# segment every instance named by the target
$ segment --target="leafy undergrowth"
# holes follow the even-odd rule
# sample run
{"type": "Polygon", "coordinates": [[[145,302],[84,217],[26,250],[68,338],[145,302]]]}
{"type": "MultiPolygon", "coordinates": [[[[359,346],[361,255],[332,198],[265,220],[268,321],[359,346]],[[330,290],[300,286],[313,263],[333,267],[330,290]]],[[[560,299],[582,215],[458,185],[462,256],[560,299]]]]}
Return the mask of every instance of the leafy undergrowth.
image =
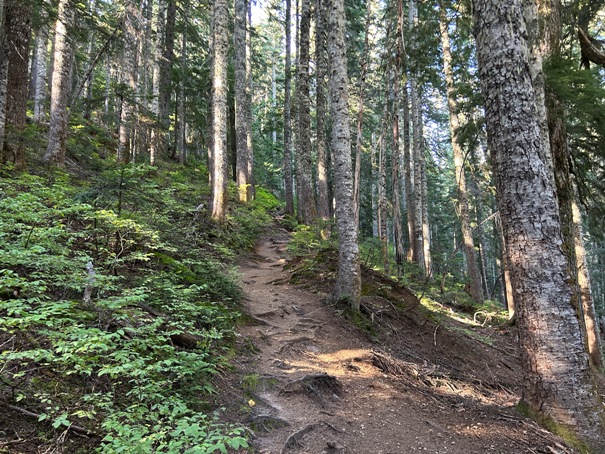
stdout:
{"type": "MultiPolygon", "coordinates": [[[[481,304],[475,303],[465,290],[465,285],[447,275],[437,279],[428,279],[421,275],[415,264],[405,262],[402,277],[389,276],[384,271],[384,266],[378,263],[382,254],[380,241],[371,238],[361,245],[362,297],[361,310],[371,320],[359,321],[363,326],[370,326],[376,319],[370,301],[380,299],[404,310],[419,309],[423,310],[423,316],[437,324],[452,319],[464,326],[453,324],[447,327],[489,344],[489,340],[474,332],[473,327],[502,324],[507,321],[508,315],[502,306],[496,302],[488,300],[481,304]]],[[[290,271],[289,282],[314,288],[329,294],[335,281],[337,269],[337,239],[333,236],[325,236],[326,226],[311,226],[300,225],[295,229],[288,249],[293,258],[286,268],[290,271]]],[[[395,268],[394,260],[392,256],[388,266],[395,268]]]]}
{"type": "Polygon", "coordinates": [[[208,220],[207,176],[202,168],[162,170],[147,166],[126,166],[105,170],[88,184],[60,172],[41,176],[27,174],[0,178],[0,385],[0,427],[13,427],[1,434],[4,446],[12,446],[19,452],[39,452],[41,446],[68,452],[189,453],[223,452],[248,446],[242,428],[219,423],[218,411],[209,405],[213,376],[226,367],[231,348],[240,295],[233,268],[226,264],[237,252],[250,247],[271,217],[266,212],[277,207],[276,200],[260,188],[257,202],[248,207],[231,201],[229,220],[221,227],[208,220]]]}

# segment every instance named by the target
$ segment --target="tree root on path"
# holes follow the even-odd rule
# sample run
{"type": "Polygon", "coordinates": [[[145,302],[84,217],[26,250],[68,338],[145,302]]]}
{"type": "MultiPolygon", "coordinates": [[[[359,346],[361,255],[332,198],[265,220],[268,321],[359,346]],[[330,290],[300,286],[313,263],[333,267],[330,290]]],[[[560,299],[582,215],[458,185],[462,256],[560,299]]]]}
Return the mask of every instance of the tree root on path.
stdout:
{"type": "Polygon", "coordinates": [[[317,422],[308,424],[308,425],[290,435],[286,441],[284,446],[280,454],[287,454],[289,449],[299,448],[303,448],[302,439],[306,434],[311,432],[322,425],[326,426],[338,434],[342,432],[331,424],[324,421],[319,421],[317,422]]]}
{"type": "Polygon", "coordinates": [[[288,426],[291,424],[286,420],[282,418],[268,414],[258,414],[260,415],[255,415],[250,418],[250,424],[251,428],[255,431],[263,430],[268,433],[273,430],[288,426]]]}
{"type": "Polygon", "coordinates": [[[280,354],[284,354],[286,352],[290,352],[296,344],[305,343],[315,343],[314,339],[311,338],[306,336],[290,340],[286,342],[279,348],[279,352],[280,354]]]}
{"type": "Polygon", "coordinates": [[[306,392],[316,399],[322,408],[325,408],[326,404],[324,397],[325,393],[330,397],[338,398],[342,391],[342,385],[336,377],[323,373],[319,374],[308,374],[296,380],[286,383],[286,384],[280,393],[290,393],[302,390],[306,392]]]}

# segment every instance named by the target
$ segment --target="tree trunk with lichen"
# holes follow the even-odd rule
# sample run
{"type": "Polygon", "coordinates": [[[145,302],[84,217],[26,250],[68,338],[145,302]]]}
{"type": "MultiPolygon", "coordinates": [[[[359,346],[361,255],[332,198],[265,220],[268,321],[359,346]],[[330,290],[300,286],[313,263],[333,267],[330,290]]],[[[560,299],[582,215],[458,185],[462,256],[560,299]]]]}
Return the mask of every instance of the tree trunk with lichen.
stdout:
{"type": "Polygon", "coordinates": [[[345,37],[345,26],[344,0],[330,0],[328,18],[328,48],[331,66],[330,77],[330,88],[331,112],[333,120],[331,142],[334,157],[335,197],[336,203],[335,212],[339,238],[339,257],[337,277],[335,287],[332,296],[334,300],[348,299],[353,311],[359,311],[361,291],[361,276],[359,258],[358,236],[353,203],[353,181],[351,155],[351,143],[349,119],[349,105],[347,63],[345,37]]]}
{"type": "Polygon", "coordinates": [[[528,47],[524,37],[526,32],[521,1],[473,0],[479,72],[485,99],[486,123],[503,229],[510,266],[510,273],[516,307],[524,377],[522,403],[538,420],[545,422],[549,420],[573,433],[595,452],[605,452],[605,413],[596,392],[575,311],[571,303],[572,290],[568,281],[568,262],[560,247],[562,238],[555,193],[548,163],[542,162],[546,154],[540,148],[544,146],[528,62],[528,47]]]}

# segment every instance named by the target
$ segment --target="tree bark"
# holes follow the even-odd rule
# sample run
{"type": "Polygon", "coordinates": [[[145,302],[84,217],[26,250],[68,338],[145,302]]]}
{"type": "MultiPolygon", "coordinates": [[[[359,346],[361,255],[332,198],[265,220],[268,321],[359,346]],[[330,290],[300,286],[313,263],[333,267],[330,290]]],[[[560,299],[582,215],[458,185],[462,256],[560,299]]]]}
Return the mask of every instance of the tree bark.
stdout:
{"type": "Polygon", "coordinates": [[[403,119],[403,153],[404,181],[405,199],[407,216],[408,238],[409,247],[407,255],[407,261],[411,263],[414,259],[414,247],[415,243],[414,238],[414,205],[413,197],[414,193],[413,178],[413,167],[410,143],[410,112],[408,87],[406,82],[401,88],[403,119]]]}
{"type": "Polygon", "coordinates": [[[349,120],[347,60],[345,38],[345,13],[343,0],[331,0],[329,7],[328,32],[328,47],[331,67],[330,76],[330,89],[331,111],[333,121],[331,142],[334,155],[335,187],[336,206],[335,210],[339,239],[339,260],[336,284],[332,296],[334,300],[348,299],[351,305],[352,310],[359,311],[361,288],[361,275],[359,261],[358,235],[353,204],[353,181],[351,157],[351,144],[349,120]]]}
{"type": "Polygon", "coordinates": [[[300,35],[297,84],[298,114],[298,142],[297,165],[297,183],[299,190],[299,207],[298,212],[300,220],[305,224],[310,225],[317,217],[317,213],[312,178],[312,168],[310,128],[309,61],[310,26],[311,15],[310,8],[310,0],[301,0],[300,35]]]}
{"type": "Polygon", "coordinates": [[[326,32],[324,23],[325,19],[326,3],[329,0],[316,0],[316,41],[315,45],[316,59],[316,111],[317,175],[318,215],[321,219],[327,220],[330,216],[328,185],[328,158],[326,142],[325,122],[326,112],[326,90],[325,81],[327,69],[326,66],[326,32]]]}
{"type": "Polygon", "coordinates": [[[228,169],[227,154],[227,84],[228,20],[228,6],[226,0],[214,0],[213,11],[213,41],[214,45],[213,54],[213,67],[212,80],[213,84],[212,105],[212,116],[213,120],[212,131],[213,138],[211,178],[212,178],[211,196],[212,204],[212,218],[216,221],[222,223],[226,218],[228,169]]]}
{"type": "Polygon", "coordinates": [[[284,164],[284,179],[285,201],[286,203],[285,210],[286,215],[294,216],[294,200],[293,187],[292,164],[291,121],[291,0],[286,0],[285,42],[285,68],[284,91],[284,144],[283,148],[284,164]]]}
{"type": "Polygon", "coordinates": [[[180,165],[186,162],[186,124],[186,96],[185,79],[187,75],[187,33],[186,26],[182,33],[181,52],[180,78],[178,88],[178,111],[177,115],[178,121],[176,150],[180,165]]]}
{"type": "MultiPolygon", "coordinates": [[[[411,212],[414,225],[413,244],[413,260],[418,266],[423,274],[425,271],[425,263],[423,237],[422,206],[422,140],[420,133],[421,110],[416,77],[409,68],[411,112],[412,122],[412,154],[411,159],[413,163],[413,184],[411,187],[411,192],[406,195],[412,199],[412,208],[411,212]]],[[[417,16],[415,0],[409,0],[409,26],[412,30],[417,21],[417,16]]],[[[414,40],[412,40],[412,48],[414,48],[414,40]]]]}
{"type": "Polygon", "coordinates": [[[366,0],[366,13],[364,45],[361,57],[360,70],[361,68],[358,91],[357,121],[356,138],[355,159],[354,182],[354,204],[356,220],[357,225],[359,226],[360,205],[360,191],[361,169],[363,131],[362,126],[364,111],[364,98],[365,82],[367,71],[369,52],[369,38],[372,7],[372,0],[366,0]]]}
{"type": "Polygon", "coordinates": [[[137,69],[138,35],[140,24],[140,12],[134,0],[128,0],[125,5],[125,12],[123,42],[122,61],[120,71],[121,93],[121,104],[118,135],[118,143],[117,158],[118,162],[125,163],[131,159],[134,149],[132,146],[133,130],[133,125],[135,121],[135,102],[134,97],[137,87],[137,69]]]}
{"type": "Polygon", "coordinates": [[[252,127],[253,125],[252,102],[253,87],[252,70],[252,0],[247,1],[248,26],[246,29],[246,115],[247,119],[246,123],[247,157],[247,169],[248,181],[247,192],[248,200],[253,200],[255,196],[254,158],[253,135],[252,127]]]}
{"type": "Polygon", "coordinates": [[[235,100],[235,127],[236,159],[236,182],[238,189],[239,200],[243,202],[250,202],[250,190],[249,192],[250,179],[248,173],[248,159],[249,155],[247,138],[248,128],[247,122],[248,118],[247,108],[247,100],[246,41],[247,13],[246,0],[235,0],[235,19],[233,39],[234,49],[235,100]]]}
{"type": "Polygon", "coordinates": [[[6,110],[7,83],[8,69],[8,50],[7,46],[8,42],[6,35],[5,12],[5,0],[0,0],[0,58],[0,84],[0,162],[4,162],[4,155],[3,151],[4,147],[5,132],[6,110]]]}
{"type": "Polygon", "coordinates": [[[425,275],[430,277],[432,273],[431,241],[430,228],[428,209],[429,204],[428,197],[428,183],[425,150],[426,152],[426,143],[424,137],[424,123],[421,115],[420,118],[420,131],[419,135],[421,140],[420,161],[421,180],[420,178],[421,190],[422,226],[422,241],[423,247],[424,269],[425,275]]]}
{"type": "Polygon", "coordinates": [[[510,272],[517,312],[524,378],[522,401],[533,415],[543,422],[550,420],[574,433],[595,452],[605,452],[604,411],[596,393],[577,318],[571,302],[571,290],[568,280],[568,263],[560,247],[562,238],[556,201],[547,163],[541,161],[546,154],[539,148],[544,146],[528,62],[528,53],[522,9],[519,1],[473,0],[473,5],[480,77],[484,93],[488,142],[491,152],[503,230],[511,268],[510,272]]]}
{"type": "MultiPolygon", "coordinates": [[[[2,45],[0,62],[6,62],[7,66],[6,81],[6,97],[4,141],[0,162],[13,164],[18,169],[23,169],[26,161],[24,135],[26,124],[26,106],[28,94],[28,77],[29,67],[28,63],[31,29],[32,5],[31,0],[5,0],[4,7],[4,23],[2,37],[2,45]]],[[[0,80],[0,99],[2,96],[2,84],[0,80]]]]}
{"type": "Polygon", "coordinates": [[[484,300],[481,282],[481,276],[477,263],[471,225],[465,170],[465,160],[459,137],[460,128],[459,109],[455,91],[449,33],[447,13],[442,0],[440,0],[440,26],[443,61],[449,116],[451,139],[454,158],[455,177],[458,191],[458,216],[460,220],[463,242],[463,250],[466,260],[467,274],[470,281],[470,294],[472,299],[481,305],[484,300]]]}
{"type": "Polygon", "coordinates": [[[60,0],[58,8],[58,15],[55,29],[54,66],[52,77],[52,90],[50,110],[50,122],[48,138],[48,145],[43,159],[60,167],[65,165],[66,141],[68,125],[68,103],[71,85],[71,70],[73,55],[73,48],[70,36],[74,23],[74,10],[67,0],[60,0]]]}
{"type": "Polygon", "coordinates": [[[398,0],[397,5],[397,19],[396,42],[395,59],[393,71],[393,81],[391,95],[392,152],[391,157],[392,208],[393,230],[393,235],[395,250],[395,255],[397,270],[397,276],[401,278],[403,271],[404,254],[403,247],[403,236],[401,216],[400,187],[399,163],[401,159],[399,125],[399,83],[401,76],[403,49],[403,0],[398,0]]]}
{"type": "MultiPolygon", "coordinates": [[[[383,129],[378,141],[378,211],[377,216],[378,230],[378,234],[381,244],[381,252],[383,261],[383,265],[385,274],[389,273],[388,237],[387,232],[387,207],[386,190],[387,186],[386,179],[386,149],[384,135],[384,131],[383,129]]],[[[387,115],[386,102],[383,116],[385,123],[386,121],[387,115]]]]}
{"type": "Polygon", "coordinates": [[[159,111],[161,126],[164,135],[168,132],[170,124],[170,104],[172,93],[172,70],[174,59],[175,31],[176,9],[176,0],[167,0],[164,33],[163,55],[161,61],[159,79],[159,111]]]}
{"type": "Polygon", "coordinates": [[[163,57],[165,34],[165,17],[166,7],[165,0],[156,0],[153,5],[152,18],[152,37],[154,38],[153,47],[152,80],[152,99],[150,109],[154,120],[151,127],[150,154],[150,165],[155,165],[163,147],[163,141],[162,122],[160,118],[160,99],[162,95],[161,90],[161,74],[163,63],[162,61],[163,57]]]}
{"type": "MultiPolygon", "coordinates": [[[[38,124],[44,120],[45,115],[44,104],[46,100],[47,89],[47,65],[48,53],[49,27],[47,23],[42,23],[40,26],[36,35],[36,52],[35,77],[34,92],[33,96],[34,100],[34,121],[38,124]]],[[[47,15],[42,7],[41,11],[42,17],[42,22],[47,20],[47,15]]]]}
{"type": "MultiPolygon", "coordinates": [[[[546,125],[549,142],[549,147],[554,163],[554,173],[563,237],[563,249],[569,262],[575,291],[574,303],[583,320],[581,327],[586,340],[591,364],[598,369],[603,367],[602,349],[590,286],[590,281],[586,264],[586,257],[582,235],[581,216],[577,203],[577,195],[571,172],[571,150],[569,149],[563,104],[554,93],[547,91],[543,100],[545,104],[546,125]]],[[[561,56],[561,19],[560,3],[556,0],[525,0],[526,22],[528,21],[528,11],[534,13],[533,19],[534,27],[530,32],[538,35],[533,38],[537,43],[531,50],[540,54],[541,60],[561,56]]]]}

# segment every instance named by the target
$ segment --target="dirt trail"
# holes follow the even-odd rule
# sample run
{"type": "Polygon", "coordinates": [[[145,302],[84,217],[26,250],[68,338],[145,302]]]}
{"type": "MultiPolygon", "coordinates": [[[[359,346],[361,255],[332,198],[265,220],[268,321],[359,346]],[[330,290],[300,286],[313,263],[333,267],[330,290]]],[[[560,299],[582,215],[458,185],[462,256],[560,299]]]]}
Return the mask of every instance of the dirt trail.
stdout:
{"type": "Polygon", "coordinates": [[[241,346],[247,346],[249,353],[237,358],[242,386],[246,393],[241,399],[250,411],[245,422],[255,433],[254,446],[258,452],[267,454],[338,453],[381,454],[392,453],[572,453],[560,440],[517,413],[513,408],[519,397],[514,390],[517,364],[513,358],[503,359],[497,349],[484,346],[458,332],[444,338],[435,326],[422,326],[406,317],[397,317],[399,324],[381,340],[379,335],[371,338],[341,316],[336,308],[326,303],[326,295],[275,282],[287,280],[288,272],[283,270],[286,259],[287,232],[277,229],[259,243],[255,255],[245,260],[241,267],[245,309],[252,321],[240,329],[241,346]],[[475,354],[470,367],[460,355],[475,354]],[[481,367],[476,376],[466,370],[481,367]],[[457,346],[454,352],[447,350],[452,344],[457,346]],[[485,358],[477,355],[485,350],[485,358]]]}

